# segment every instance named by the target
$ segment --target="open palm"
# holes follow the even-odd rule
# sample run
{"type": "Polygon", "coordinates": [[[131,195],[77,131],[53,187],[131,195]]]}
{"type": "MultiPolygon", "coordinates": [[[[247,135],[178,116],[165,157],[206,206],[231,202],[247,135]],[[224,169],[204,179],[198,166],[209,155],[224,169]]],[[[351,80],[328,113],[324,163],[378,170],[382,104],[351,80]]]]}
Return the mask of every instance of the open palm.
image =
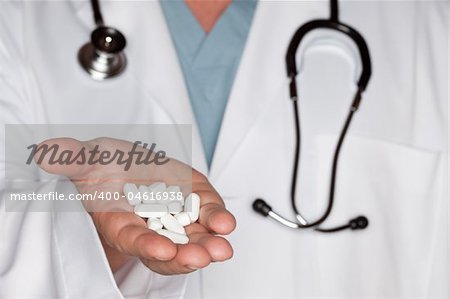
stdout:
{"type": "MultiPolygon", "coordinates": [[[[135,215],[125,200],[104,202],[100,201],[89,202],[86,207],[91,215],[100,237],[110,264],[113,271],[117,270],[132,257],[137,257],[150,269],[161,274],[178,274],[191,272],[197,269],[205,267],[212,262],[230,259],[233,253],[232,248],[228,241],[216,234],[225,235],[230,233],[234,230],[236,223],[233,215],[226,210],[223,202],[219,195],[204,176],[187,165],[173,159],[166,164],[158,166],[152,165],[138,165],[134,164],[126,171],[123,166],[113,162],[105,165],[83,163],[82,165],[74,164],[66,165],[52,164],[46,158],[38,165],[47,172],[67,176],[75,185],[81,194],[92,194],[102,192],[122,192],[123,185],[127,182],[147,185],[153,182],[163,181],[169,184],[181,184],[183,189],[190,189],[192,183],[192,191],[198,194],[201,199],[201,204],[199,221],[186,227],[186,231],[190,240],[188,244],[179,245],[147,228],[145,220],[135,215]],[[189,182],[184,180],[186,173],[193,179],[189,182]]],[[[57,144],[61,150],[70,150],[77,152],[83,147],[90,149],[99,144],[100,150],[113,152],[117,149],[127,153],[132,148],[133,144],[129,142],[115,139],[103,138],[83,142],[67,138],[49,139],[40,145],[46,144],[50,146],[57,144]]]]}

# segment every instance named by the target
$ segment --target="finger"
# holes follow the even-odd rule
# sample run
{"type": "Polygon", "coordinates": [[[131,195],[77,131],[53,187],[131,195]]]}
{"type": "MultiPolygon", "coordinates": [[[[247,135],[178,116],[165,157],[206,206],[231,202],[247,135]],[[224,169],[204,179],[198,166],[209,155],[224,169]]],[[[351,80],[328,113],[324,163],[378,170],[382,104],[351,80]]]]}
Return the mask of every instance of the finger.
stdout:
{"type": "Polygon", "coordinates": [[[205,176],[195,170],[192,170],[192,192],[199,194],[201,201],[201,205],[199,222],[209,230],[215,233],[225,235],[229,234],[236,228],[236,219],[231,213],[226,210],[224,202],[218,193],[208,181],[205,176]]]}
{"type": "Polygon", "coordinates": [[[203,204],[203,195],[199,195],[202,199],[202,205],[201,203],[199,222],[201,224],[211,231],[218,234],[225,235],[229,234],[235,229],[236,225],[236,219],[222,204],[209,202],[209,203],[203,204]]]}
{"type": "Polygon", "coordinates": [[[198,244],[204,247],[208,252],[211,257],[212,261],[217,262],[224,261],[230,259],[233,255],[233,250],[229,242],[225,239],[223,237],[211,235],[206,229],[206,228],[199,224],[193,224],[187,227],[186,226],[186,231],[190,238],[190,242],[198,244]]]}
{"type": "Polygon", "coordinates": [[[182,245],[178,245],[178,249],[177,254],[174,259],[165,262],[148,260],[144,260],[144,263],[151,269],[156,272],[160,274],[166,275],[171,274],[180,274],[189,273],[207,266],[211,263],[211,258],[207,250],[202,246],[198,244],[192,243],[182,245]]]}
{"type": "Polygon", "coordinates": [[[177,246],[168,239],[147,228],[144,220],[132,213],[120,212],[104,212],[102,213],[94,213],[93,217],[97,224],[97,228],[100,232],[108,244],[124,254],[135,256],[143,259],[165,261],[173,259],[177,253],[177,246]]]}
{"type": "MultiPolygon", "coordinates": [[[[77,164],[76,161],[81,162],[76,156],[85,147],[83,143],[75,139],[69,138],[55,138],[46,140],[37,146],[34,152],[34,159],[37,165],[47,172],[66,176],[71,178],[80,176],[88,172],[91,167],[88,163],[77,164]]],[[[84,150],[87,151],[86,147],[84,150]]]]}

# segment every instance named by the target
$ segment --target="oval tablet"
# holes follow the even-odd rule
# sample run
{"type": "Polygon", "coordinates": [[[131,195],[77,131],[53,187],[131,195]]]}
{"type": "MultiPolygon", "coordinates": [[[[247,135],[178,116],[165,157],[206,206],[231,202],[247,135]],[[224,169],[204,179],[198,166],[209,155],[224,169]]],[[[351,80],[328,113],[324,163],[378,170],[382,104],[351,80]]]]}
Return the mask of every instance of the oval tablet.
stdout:
{"type": "Polygon", "coordinates": [[[176,244],[186,244],[189,242],[189,238],[185,235],[176,233],[165,229],[161,229],[156,231],[159,234],[168,238],[173,242],[176,244]]]}
{"type": "Polygon", "coordinates": [[[148,188],[149,192],[160,193],[165,192],[167,187],[165,183],[163,182],[159,182],[149,185],[148,188]]]}
{"type": "Polygon", "coordinates": [[[123,192],[127,199],[129,204],[133,206],[135,206],[141,202],[140,197],[136,195],[140,192],[139,191],[136,185],[131,183],[125,183],[123,187],[123,192]]]}
{"type": "Polygon", "coordinates": [[[200,207],[200,199],[199,195],[195,193],[192,193],[188,195],[188,196],[185,200],[185,211],[189,216],[191,220],[191,224],[197,221],[199,217],[200,207]]]}
{"type": "Polygon", "coordinates": [[[147,223],[147,227],[150,229],[155,231],[163,228],[163,224],[161,222],[159,218],[148,218],[147,223]]]}
{"type": "Polygon", "coordinates": [[[145,218],[159,218],[168,213],[167,207],[166,205],[156,204],[139,204],[134,207],[134,212],[139,216],[145,218]]]}
{"type": "Polygon", "coordinates": [[[181,190],[179,186],[173,185],[172,186],[168,186],[166,190],[168,192],[173,192],[177,193],[182,191],[181,190]]]}
{"type": "Polygon", "coordinates": [[[151,203],[154,202],[150,199],[152,199],[149,188],[148,187],[144,185],[140,185],[139,187],[140,197],[142,203],[151,203]]]}
{"type": "Polygon", "coordinates": [[[184,227],[177,221],[175,217],[168,213],[161,217],[161,221],[165,228],[173,232],[175,232],[181,234],[186,234],[184,227]]]}
{"type": "Polygon", "coordinates": [[[167,204],[168,210],[168,212],[172,214],[177,214],[181,212],[182,212],[183,208],[180,202],[178,201],[169,201],[168,206],[167,204]]]}
{"type": "Polygon", "coordinates": [[[182,194],[181,188],[178,186],[168,186],[166,190],[169,199],[173,201],[175,200],[181,203],[182,207],[184,204],[184,198],[182,194]]]}
{"type": "Polygon", "coordinates": [[[189,225],[191,222],[191,220],[189,216],[186,212],[182,212],[173,216],[175,217],[175,218],[183,227],[189,225]]]}

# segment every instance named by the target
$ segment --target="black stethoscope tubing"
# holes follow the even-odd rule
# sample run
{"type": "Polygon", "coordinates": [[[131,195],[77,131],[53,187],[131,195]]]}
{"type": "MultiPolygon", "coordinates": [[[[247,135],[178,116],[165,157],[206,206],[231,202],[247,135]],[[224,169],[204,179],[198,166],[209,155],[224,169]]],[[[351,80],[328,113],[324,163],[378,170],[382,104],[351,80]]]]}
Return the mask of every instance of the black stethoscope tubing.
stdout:
{"type": "Polygon", "coordinates": [[[268,216],[280,223],[291,228],[302,229],[312,228],[316,231],[325,233],[341,231],[347,229],[365,229],[368,225],[368,219],[364,216],[359,216],[350,220],[347,224],[331,228],[323,228],[319,226],[330,216],[333,207],[338,166],[340,152],[354,114],[358,109],[363,93],[367,86],[371,76],[371,61],[368,47],[362,35],[353,28],[348,25],[341,23],[338,19],[338,0],[330,0],[330,19],[325,19],[313,20],[302,25],[295,33],[290,42],[286,56],[286,62],[287,74],[290,80],[289,89],[295,117],[295,153],[290,195],[291,199],[291,205],[296,218],[295,222],[287,219],[277,213],[262,199],[256,199],[253,203],[253,209],[264,216],[268,216]],[[354,96],[353,101],[340,134],[334,153],[331,175],[328,203],[325,211],[318,219],[308,222],[301,214],[296,204],[296,192],[298,172],[300,160],[300,152],[301,138],[299,105],[296,78],[297,74],[296,53],[303,39],[307,34],[316,29],[328,29],[337,31],[343,33],[352,39],[358,48],[362,65],[362,71],[357,84],[357,89],[354,96]]]}

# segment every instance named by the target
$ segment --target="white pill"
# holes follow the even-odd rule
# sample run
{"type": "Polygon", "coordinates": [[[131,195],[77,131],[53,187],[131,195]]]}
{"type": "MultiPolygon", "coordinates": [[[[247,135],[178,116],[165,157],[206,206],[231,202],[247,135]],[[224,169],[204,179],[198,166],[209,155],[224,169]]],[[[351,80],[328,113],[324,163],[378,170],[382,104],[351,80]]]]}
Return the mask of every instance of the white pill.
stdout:
{"type": "Polygon", "coordinates": [[[140,203],[140,198],[138,195],[139,191],[136,185],[131,183],[125,183],[123,188],[123,192],[127,199],[130,205],[134,206],[140,203]]]}
{"type": "Polygon", "coordinates": [[[148,186],[149,192],[158,193],[160,193],[165,192],[167,187],[165,183],[161,182],[157,182],[157,183],[152,184],[148,186]]]}
{"type": "Polygon", "coordinates": [[[183,208],[180,202],[178,201],[170,201],[169,199],[168,203],[169,202],[167,206],[168,206],[168,212],[172,214],[177,214],[183,211],[183,208]]]}
{"type": "Polygon", "coordinates": [[[176,200],[181,203],[182,207],[184,204],[184,198],[182,194],[181,188],[178,186],[168,186],[166,190],[167,194],[168,194],[168,198],[172,200],[176,200]]]}
{"type": "Polygon", "coordinates": [[[176,233],[182,234],[186,234],[186,233],[183,226],[170,214],[167,213],[161,217],[161,221],[164,226],[166,229],[176,233]]]}
{"type": "Polygon", "coordinates": [[[149,189],[144,185],[140,185],[139,188],[139,192],[144,193],[148,193],[149,191],[149,189]]]}
{"type": "MultiPolygon", "coordinates": [[[[162,197],[162,194],[161,194],[157,196],[155,195],[160,191],[155,192],[153,188],[150,188],[150,186],[146,186],[145,189],[146,193],[147,194],[143,195],[142,200],[143,203],[156,203],[157,200],[162,197]]],[[[160,203],[159,200],[158,203],[160,203]]]]}
{"type": "Polygon", "coordinates": [[[153,184],[152,184],[147,187],[148,192],[149,192],[148,196],[152,203],[153,202],[164,203],[164,195],[166,188],[166,184],[162,182],[158,182],[153,184]]]}
{"type": "Polygon", "coordinates": [[[192,193],[188,195],[188,196],[185,200],[185,206],[184,208],[191,220],[191,224],[197,221],[199,217],[200,207],[200,198],[197,193],[192,193]]]}
{"type": "Polygon", "coordinates": [[[147,227],[150,229],[155,231],[163,228],[163,225],[160,219],[158,218],[149,218],[147,221],[147,227]]]}
{"type": "Polygon", "coordinates": [[[186,226],[190,224],[191,222],[191,220],[189,216],[186,212],[181,212],[181,213],[174,215],[175,219],[183,226],[186,226]]]}
{"type": "Polygon", "coordinates": [[[189,242],[189,238],[185,235],[176,233],[168,230],[162,229],[155,231],[159,234],[168,238],[173,242],[176,244],[185,244],[189,242]]]}
{"type": "Polygon", "coordinates": [[[168,213],[168,210],[166,205],[156,204],[139,204],[135,206],[134,211],[138,216],[145,218],[159,218],[168,213]]]}
{"type": "Polygon", "coordinates": [[[141,202],[146,202],[149,196],[149,192],[148,188],[144,185],[140,185],[139,188],[140,198],[141,202]],[[145,198],[147,199],[144,199],[145,198]]]}
{"type": "Polygon", "coordinates": [[[173,192],[177,193],[181,192],[181,188],[178,186],[172,185],[174,186],[168,186],[166,190],[168,192],[173,192]]]}

